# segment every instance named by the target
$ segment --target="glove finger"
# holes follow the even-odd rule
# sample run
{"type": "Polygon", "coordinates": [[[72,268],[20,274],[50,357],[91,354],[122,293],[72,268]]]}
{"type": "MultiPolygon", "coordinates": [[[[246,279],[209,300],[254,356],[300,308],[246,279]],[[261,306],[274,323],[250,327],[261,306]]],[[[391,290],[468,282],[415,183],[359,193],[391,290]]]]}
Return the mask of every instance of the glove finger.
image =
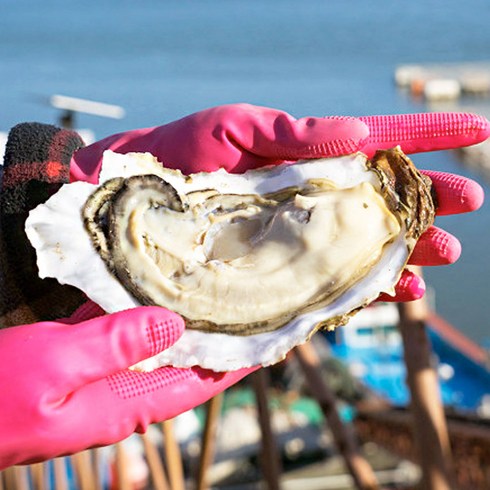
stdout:
{"type": "Polygon", "coordinates": [[[247,114],[247,121],[229,133],[229,137],[235,141],[239,146],[257,156],[276,161],[292,161],[305,158],[335,157],[356,152],[364,143],[368,136],[368,130],[365,124],[356,118],[348,117],[329,117],[323,118],[309,117],[297,119],[281,111],[265,108],[255,108],[247,114]]]}
{"type": "Polygon", "coordinates": [[[461,245],[458,239],[444,230],[434,226],[432,226],[420,237],[409,259],[409,264],[421,266],[436,266],[452,264],[457,261],[461,254],[461,245]]]}
{"type": "Polygon", "coordinates": [[[405,269],[400,279],[395,287],[395,292],[394,296],[384,293],[383,293],[378,297],[377,301],[388,302],[404,302],[419,299],[424,295],[426,289],[424,280],[409,270],[405,269]]]}
{"type": "Polygon", "coordinates": [[[87,301],[74,311],[72,315],[68,318],[58,319],[57,322],[71,325],[86,321],[94,318],[99,317],[105,314],[104,310],[98,305],[92,301],[87,301]]]}
{"type": "Polygon", "coordinates": [[[123,439],[136,431],[143,433],[150,424],[172,418],[203,403],[237,382],[257,368],[249,368],[227,373],[216,373],[198,368],[186,369],[163,367],[147,373],[125,370],[81,388],[65,401],[61,408],[68,421],[72,416],[77,420],[86,413],[90,423],[80,424],[83,428],[75,439],[78,446],[73,451],[95,445],[108,445],[123,439]]]}
{"type": "MultiPolygon", "coordinates": [[[[176,131],[181,132],[183,123],[187,128],[195,126],[194,136],[187,138],[187,149],[179,149],[179,153],[189,152],[187,161],[192,162],[196,158],[190,158],[190,154],[199,155],[199,170],[213,171],[223,167],[229,172],[240,173],[253,168],[306,158],[330,157],[353,153],[363,145],[368,135],[368,127],[357,118],[341,117],[318,118],[312,117],[297,119],[284,112],[274,109],[243,104],[236,104],[214,108],[188,117],[167,126],[166,131],[176,131]],[[207,128],[205,135],[199,135],[203,128],[207,128]]],[[[175,156],[165,160],[170,166],[174,165],[175,156]]],[[[195,171],[192,165],[186,170],[195,171]]]]}
{"type": "Polygon", "coordinates": [[[424,170],[421,172],[431,178],[437,197],[437,207],[436,214],[443,215],[457,214],[474,211],[482,206],[484,199],[484,192],[481,186],[475,181],[459,175],[441,172],[424,170]]]}
{"type": "Polygon", "coordinates": [[[151,132],[151,128],[147,130],[143,129],[130,131],[109,136],[90,145],[79,149],[73,154],[70,165],[70,181],[84,181],[92,183],[98,183],[98,179],[102,162],[103,153],[107,150],[123,153],[130,151],[151,151],[137,148],[135,143],[135,149],[124,150],[124,144],[133,139],[138,141],[143,140],[143,146],[145,140],[141,136],[151,132]]]}
{"type": "Polygon", "coordinates": [[[62,378],[68,385],[63,386],[57,385],[56,389],[64,393],[71,392],[79,387],[127,368],[162,351],[175,343],[184,331],[184,321],[179,315],[163,308],[153,307],[140,307],[134,309],[99,317],[68,327],[61,324],[55,326],[51,340],[50,350],[56,357],[56,366],[76,367],[77,372],[62,378]]]}
{"type": "Polygon", "coordinates": [[[103,151],[109,149],[122,153],[142,151],[153,153],[166,167],[179,169],[188,174],[203,171],[211,172],[223,168],[230,172],[240,173],[252,168],[303,158],[337,156],[355,152],[365,143],[369,134],[367,126],[356,118],[341,117],[319,118],[310,117],[297,120],[283,111],[246,104],[235,104],[216,107],[195,113],[163,126],[130,131],[109,137],[80,150],[75,153],[70,166],[71,179],[97,182],[103,151]]]}
{"type": "Polygon", "coordinates": [[[370,157],[379,149],[387,149],[400,145],[403,151],[408,154],[412,153],[451,149],[472,145],[483,141],[490,136],[490,123],[484,116],[468,113],[421,113],[417,114],[411,114],[359,117],[368,126],[370,136],[362,150],[370,157]]]}
{"type": "Polygon", "coordinates": [[[122,371],[108,378],[108,386],[112,395],[121,401],[125,400],[128,407],[131,401],[136,414],[140,416],[140,426],[145,427],[150,423],[172,417],[203,403],[257,369],[259,367],[247,368],[231,372],[223,372],[219,373],[197,367],[189,369],[182,369],[171,367],[163,367],[150,372],[122,371]],[[144,417],[140,406],[143,398],[146,405],[146,414],[144,417]]]}

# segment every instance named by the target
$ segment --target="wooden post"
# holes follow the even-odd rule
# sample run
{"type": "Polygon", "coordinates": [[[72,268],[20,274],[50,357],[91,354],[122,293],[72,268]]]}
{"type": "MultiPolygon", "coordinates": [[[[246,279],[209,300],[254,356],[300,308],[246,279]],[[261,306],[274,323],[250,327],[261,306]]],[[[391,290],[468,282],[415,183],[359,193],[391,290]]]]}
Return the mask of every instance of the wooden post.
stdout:
{"type": "Polygon", "coordinates": [[[46,487],[46,480],[45,463],[37,463],[30,465],[32,481],[34,490],[44,490],[46,487]]]}
{"type": "Polygon", "coordinates": [[[162,422],[162,429],[164,438],[165,456],[170,486],[171,490],[184,490],[185,486],[182,460],[179,446],[175,438],[173,427],[173,419],[162,422]]]}
{"type": "Polygon", "coordinates": [[[55,490],[68,490],[68,480],[66,470],[66,463],[65,458],[55,458],[53,461],[53,466],[55,485],[55,490]]]}
{"type": "Polygon", "coordinates": [[[128,457],[122,443],[120,442],[115,444],[115,462],[114,460],[115,468],[115,473],[117,485],[118,490],[132,490],[130,482],[128,480],[127,473],[127,469],[128,457]]]}
{"type": "Polygon", "coordinates": [[[11,488],[15,489],[17,486],[17,481],[15,471],[15,467],[9,467],[2,472],[2,474],[4,478],[5,486],[5,490],[9,490],[11,488]]]}
{"type": "Polygon", "coordinates": [[[152,489],[157,490],[168,490],[169,488],[162,461],[158,452],[158,449],[149,438],[147,434],[139,434],[143,443],[145,455],[150,472],[152,489]]]}
{"type": "Polygon", "coordinates": [[[262,437],[262,453],[261,462],[264,478],[267,484],[268,490],[280,490],[280,478],[281,468],[280,457],[272,430],[270,412],[268,404],[267,388],[269,384],[269,372],[265,369],[259,369],[250,376],[254,389],[257,402],[257,406],[262,437]]]}
{"type": "Polygon", "coordinates": [[[0,490],[28,490],[32,487],[29,483],[28,470],[29,466],[14,466],[4,470],[3,472],[0,472],[0,490]]]}
{"type": "MultiPolygon", "coordinates": [[[[91,460],[92,462],[94,486],[95,484],[94,490],[102,490],[101,464],[101,448],[96,448],[91,450],[90,449],[91,460]]],[[[54,489],[57,490],[59,489],[54,489]]]]}
{"type": "Polygon", "coordinates": [[[97,485],[95,481],[95,477],[91,461],[90,450],[86,450],[75,454],[71,456],[71,460],[74,468],[80,490],[89,490],[96,489],[97,485]]]}
{"type": "Polygon", "coordinates": [[[207,414],[205,426],[202,439],[201,452],[198,475],[197,476],[197,490],[206,490],[208,487],[206,476],[207,471],[214,458],[214,452],[217,427],[223,399],[223,393],[220,393],[207,402],[207,414]]]}
{"type": "Polygon", "coordinates": [[[319,404],[326,419],[335,441],[338,451],[342,455],[348,470],[352,477],[356,488],[360,490],[375,490],[379,488],[377,480],[372,468],[360,452],[354,433],[348,426],[344,425],[337,411],[335,397],[321,375],[321,364],[318,355],[310,341],[295,348],[294,352],[303,370],[307,384],[312,395],[319,404]]]}
{"type": "MultiPolygon", "coordinates": [[[[453,486],[453,479],[450,444],[437,375],[431,364],[432,351],[425,324],[428,313],[428,307],[424,298],[420,300],[406,303],[400,303],[398,307],[400,315],[399,327],[403,341],[405,362],[407,370],[407,381],[411,394],[411,409],[413,420],[413,431],[418,457],[422,470],[422,489],[427,490],[450,490],[453,486]]],[[[415,271],[420,275],[420,270],[415,271]]]]}
{"type": "Polygon", "coordinates": [[[28,490],[30,487],[29,482],[28,471],[28,467],[24,466],[17,466],[16,465],[15,470],[17,481],[17,490],[28,490]]]}

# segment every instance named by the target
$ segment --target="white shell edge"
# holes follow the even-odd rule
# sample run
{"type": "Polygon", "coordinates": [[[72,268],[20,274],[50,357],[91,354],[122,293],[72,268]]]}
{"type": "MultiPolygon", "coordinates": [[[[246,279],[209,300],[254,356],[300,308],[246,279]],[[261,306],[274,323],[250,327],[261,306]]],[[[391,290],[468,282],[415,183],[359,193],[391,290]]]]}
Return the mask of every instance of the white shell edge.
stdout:
{"type": "MultiPolygon", "coordinates": [[[[284,358],[293,347],[306,341],[317,323],[352,310],[373,300],[382,292],[392,293],[408,254],[403,232],[396,241],[389,245],[379,265],[355,287],[326,308],[297,317],[279,331],[271,332],[245,337],[186,330],[181,338],[169,349],[138,365],[139,369],[150,370],[160,366],[190,367],[196,365],[216,371],[229,371],[259,365],[270,365],[284,358]]],[[[94,249],[81,219],[81,208],[96,186],[82,181],[65,185],[45,203],[32,210],[26,222],[26,233],[37,253],[37,261],[41,277],[53,277],[63,284],[70,284],[84,291],[88,297],[110,313],[138,306],[138,303],[108,271],[103,261],[94,249]]],[[[241,174],[229,174],[223,170],[213,173],[213,187],[222,192],[243,194],[273,192],[286,180],[289,186],[318,176],[318,165],[323,166],[321,175],[334,181],[341,187],[350,187],[366,181],[377,185],[377,178],[365,168],[366,157],[361,153],[344,157],[301,162],[301,165],[280,166],[270,172],[267,179],[261,178],[261,172],[251,171],[241,174]],[[321,164],[328,160],[328,165],[321,164]]],[[[179,172],[164,170],[152,155],[119,154],[106,150],[100,177],[101,183],[111,178],[154,173],[161,176],[182,193],[210,187],[204,174],[195,174],[189,180],[179,172]]]]}

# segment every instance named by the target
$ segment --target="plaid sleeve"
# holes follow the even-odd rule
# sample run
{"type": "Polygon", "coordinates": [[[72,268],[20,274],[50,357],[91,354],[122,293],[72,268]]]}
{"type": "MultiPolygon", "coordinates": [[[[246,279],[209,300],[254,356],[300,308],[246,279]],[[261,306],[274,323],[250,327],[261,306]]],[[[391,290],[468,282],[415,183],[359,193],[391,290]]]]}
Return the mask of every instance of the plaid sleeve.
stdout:
{"type": "Polygon", "coordinates": [[[24,224],[30,210],[43,202],[63,184],[69,182],[69,170],[71,157],[76,150],[85,145],[77,133],[50,125],[35,123],[22,123],[11,129],[7,141],[4,160],[3,177],[0,188],[0,328],[69,316],[84,300],[83,294],[74,288],[61,285],[53,279],[39,279],[37,270],[35,252],[25,235],[24,224]]]}

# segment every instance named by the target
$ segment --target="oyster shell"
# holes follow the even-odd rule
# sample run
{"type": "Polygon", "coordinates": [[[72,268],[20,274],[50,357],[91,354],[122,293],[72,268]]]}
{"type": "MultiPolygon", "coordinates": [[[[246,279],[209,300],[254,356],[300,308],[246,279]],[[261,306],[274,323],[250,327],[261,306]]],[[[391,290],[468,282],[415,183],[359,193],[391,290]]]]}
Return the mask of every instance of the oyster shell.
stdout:
{"type": "Polygon", "coordinates": [[[392,291],[418,238],[434,220],[434,206],[430,193],[430,184],[399,149],[380,152],[370,162],[363,154],[331,159],[310,160],[237,174],[228,174],[224,171],[186,176],[177,171],[165,169],[149,154],[118,154],[106,151],[99,186],[80,182],[66,185],[45,203],[32,212],[26,224],[26,231],[38,254],[40,277],[55,277],[61,282],[77,286],[107,311],[113,312],[140,304],[157,304],[179,312],[186,320],[186,332],[174,346],[145,364],[146,368],[167,364],[183,367],[197,365],[218,371],[231,370],[258,364],[267,365],[282,359],[291,348],[307,340],[318,328],[343,325],[350,316],[384,292],[392,291]]]}

